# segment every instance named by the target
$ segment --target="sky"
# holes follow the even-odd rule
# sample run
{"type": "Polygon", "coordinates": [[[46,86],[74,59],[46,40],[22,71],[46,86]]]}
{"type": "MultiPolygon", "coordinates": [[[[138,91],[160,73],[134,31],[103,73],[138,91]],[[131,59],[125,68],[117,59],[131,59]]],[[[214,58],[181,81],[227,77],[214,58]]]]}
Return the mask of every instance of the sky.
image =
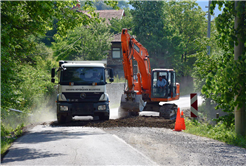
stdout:
{"type": "MultiPolygon", "coordinates": [[[[202,8],[203,11],[207,12],[208,10],[209,9],[204,6],[208,6],[209,1],[208,0],[206,1],[202,0],[198,0],[198,1],[195,2],[199,4],[198,5],[202,8]]],[[[219,10],[218,7],[217,5],[214,11],[214,15],[215,14],[214,16],[218,16],[218,15],[222,13],[223,12],[219,10]]],[[[213,19],[213,18],[214,17],[210,18],[213,19]]]]}

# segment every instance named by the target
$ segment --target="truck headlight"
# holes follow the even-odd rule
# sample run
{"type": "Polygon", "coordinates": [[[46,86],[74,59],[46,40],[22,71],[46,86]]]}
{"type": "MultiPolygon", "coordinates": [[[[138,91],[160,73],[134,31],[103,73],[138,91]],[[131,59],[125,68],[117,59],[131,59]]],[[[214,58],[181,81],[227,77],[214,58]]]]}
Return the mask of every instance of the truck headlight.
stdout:
{"type": "Polygon", "coordinates": [[[60,106],[60,111],[68,111],[68,106],[60,106]]]}
{"type": "Polygon", "coordinates": [[[98,110],[106,110],[106,105],[99,105],[98,108],[98,110]]]}

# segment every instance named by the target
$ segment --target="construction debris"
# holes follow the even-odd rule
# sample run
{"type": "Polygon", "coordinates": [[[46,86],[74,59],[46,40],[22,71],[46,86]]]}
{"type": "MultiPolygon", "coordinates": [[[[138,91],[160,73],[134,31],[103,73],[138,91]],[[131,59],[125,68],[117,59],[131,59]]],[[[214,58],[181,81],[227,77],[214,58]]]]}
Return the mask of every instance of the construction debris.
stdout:
{"type": "Polygon", "coordinates": [[[94,127],[108,128],[113,127],[151,127],[164,128],[168,128],[172,129],[174,128],[175,120],[171,120],[165,119],[163,117],[143,116],[131,116],[127,118],[117,119],[111,119],[107,121],[103,121],[83,120],[73,120],[69,123],[63,124],[58,124],[57,121],[54,121],[49,124],[52,126],[75,126],[94,127]]]}

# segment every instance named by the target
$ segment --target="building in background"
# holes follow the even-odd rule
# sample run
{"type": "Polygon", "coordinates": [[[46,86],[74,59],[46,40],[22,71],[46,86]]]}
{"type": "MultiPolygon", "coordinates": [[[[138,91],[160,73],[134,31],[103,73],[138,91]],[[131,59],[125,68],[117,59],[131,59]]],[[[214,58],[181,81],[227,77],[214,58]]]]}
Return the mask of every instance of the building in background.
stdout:
{"type": "MultiPolygon", "coordinates": [[[[112,43],[111,48],[107,56],[107,66],[113,68],[114,72],[114,75],[120,77],[124,77],[124,74],[122,62],[122,58],[121,39],[121,33],[120,33],[113,35],[113,40],[110,42],[112,43]]],[[[109,20],[113,18],[122,19],[125,15],[124,10],[97,10],[94,12],[99,13],[99,18],[105,18],[107,23],[110,24],[110,22],[109,20]]]]}

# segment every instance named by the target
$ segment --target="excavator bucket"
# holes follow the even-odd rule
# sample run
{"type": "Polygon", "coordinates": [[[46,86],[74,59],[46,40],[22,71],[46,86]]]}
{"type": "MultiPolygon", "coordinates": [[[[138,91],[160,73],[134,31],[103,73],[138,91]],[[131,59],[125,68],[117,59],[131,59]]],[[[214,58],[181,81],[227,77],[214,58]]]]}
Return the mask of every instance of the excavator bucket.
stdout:
{"type": "Polygon", "coordinates": [[[143,111],[144,108],[146,104],[147,103],[142,100],[142,95],[135,95],[133,99],[131,100],[127,100],[127,96],[126,94],[122,94],[121,99],[121,101],[120,106],[118,111],[118,115],[120,118],[129,116],[130,115],[138,115],[139,113],[139,112],[143,111]]]}

